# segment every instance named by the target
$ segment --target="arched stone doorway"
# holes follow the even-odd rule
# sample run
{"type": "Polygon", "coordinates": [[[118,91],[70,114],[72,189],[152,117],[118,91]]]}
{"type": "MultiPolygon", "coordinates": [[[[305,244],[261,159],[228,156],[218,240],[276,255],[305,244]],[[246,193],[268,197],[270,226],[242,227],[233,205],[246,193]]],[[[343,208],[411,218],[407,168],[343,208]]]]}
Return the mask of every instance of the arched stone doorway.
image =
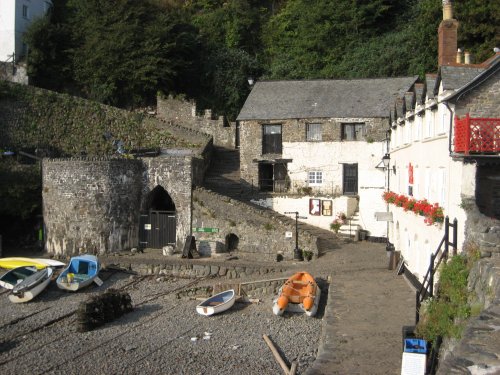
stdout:
{"type": "Polygon", "coordinates": [[[239,237],[233,233],[229,233],[231,234],[226,235],[225,239],[225,243],[226,251],[231,252],[229,251],[233,251],[237,249],[239,244],[239,237]]]}
{"type": "Polygon", "coordinates": [[[141,248],[161,248],[167,245],[175,246],[176,242],[176,207],[174,202],[169,194],[162,186],[158,185],[146,197],[140,217],[140,221],[139,240],[141,248]]]}

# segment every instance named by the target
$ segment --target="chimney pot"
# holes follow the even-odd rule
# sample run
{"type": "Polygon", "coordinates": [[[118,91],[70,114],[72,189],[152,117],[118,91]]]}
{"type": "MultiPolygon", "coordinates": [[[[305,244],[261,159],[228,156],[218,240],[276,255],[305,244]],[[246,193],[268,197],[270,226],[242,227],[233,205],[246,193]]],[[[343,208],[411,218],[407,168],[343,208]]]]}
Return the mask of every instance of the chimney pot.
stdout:
{"type": "Polygon", "coordinates": [[[466,51],[464,53],[464,63],[467,64],[471,64],[471,59],[470,52],[466,51]]]}
{"type": "Polygon", "coordinates": [[[461,64],[462,62],[462,51],[459,47],[459,49],[457,49],[456,62],[456,63],[461,64]]]}
{"type": "Polygon", "coordinates": [[[453,9],[451,1],[447,0],[443,0],[443,20],[446,20],[453,19],[453,9]]]}

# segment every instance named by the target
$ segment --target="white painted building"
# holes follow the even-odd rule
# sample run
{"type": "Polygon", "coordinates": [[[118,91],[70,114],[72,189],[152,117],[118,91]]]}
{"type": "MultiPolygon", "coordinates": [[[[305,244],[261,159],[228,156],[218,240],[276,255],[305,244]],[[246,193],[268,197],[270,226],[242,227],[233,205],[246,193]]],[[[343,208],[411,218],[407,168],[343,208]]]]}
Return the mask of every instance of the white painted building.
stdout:
{"type": "Polygon", "coordinates": [[[12,62],[13,54],[15,54],[16,61],[26,55],[27,51],[22,39],[24,33],[30,24],[37,18],[45,14],[51,5],[51,0],[0,0],[0,62],[12,62]]]}
{"type": "MultiPolygon", "coordinates": [[[[499,77],[500,53],[482,64],[472,64],[468,61],[462,61],[460,51],[457,57],[457,34],[458,22],[451,18],[451,12],[446,14],[440,27],[439,70],[438,75],[427,75],[425,83],[416,84],[413,89],[397,100],[391,113],[392,127],[390,147],[390,190],[405,199],[426,200],[432,204],[437,203],[452,222],[455,218],[458,224],[457,239],[459,252],[464,251],[474,225],[468,220],[471,214],[467,209],[470,201],[475,202],[481,212],[492,220],[498,219],[500,202],[496,197],[500,184],[500,88],[499,77]],[[465,132],[460,129],[461,117],[468,115],[475,120],[475,125],[468,125],[465,132]],[[479,182],[484,174],[488,183],[479,182]]],[[[389,204],[393,219],[389,227],[389,239],[404,258],[407,267],[421,282],[428,268],[431,254],[436,253],[444,234],[444,225],[440,223],[425,223],[426,217],[415,214],[411,209],[389,204]]]]}

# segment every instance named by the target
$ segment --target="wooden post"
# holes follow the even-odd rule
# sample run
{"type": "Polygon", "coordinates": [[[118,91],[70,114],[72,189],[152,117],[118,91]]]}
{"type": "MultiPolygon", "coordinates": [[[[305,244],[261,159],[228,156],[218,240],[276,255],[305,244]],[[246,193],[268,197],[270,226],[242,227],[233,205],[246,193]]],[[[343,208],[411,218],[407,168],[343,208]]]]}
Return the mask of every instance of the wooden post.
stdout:
{"type": "Polygon", "coordinates": [[[284,371],[285,375],[289,375],[289,370],[286,364],[282,358],[281,357],[274,345],[267,335],[264,334],[263,337],[265,341],[271,350],[276,360],[284,371]]]}

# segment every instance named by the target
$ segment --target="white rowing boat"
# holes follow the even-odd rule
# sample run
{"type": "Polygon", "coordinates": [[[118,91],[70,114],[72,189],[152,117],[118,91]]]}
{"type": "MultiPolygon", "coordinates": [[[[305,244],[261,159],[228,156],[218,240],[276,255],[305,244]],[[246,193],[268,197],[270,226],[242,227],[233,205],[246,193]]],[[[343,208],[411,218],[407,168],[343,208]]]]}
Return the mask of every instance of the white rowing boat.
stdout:
{"type": "Polygon", "coordinates": [[[202,315],[209,316],[220,313],[227,310],[233,306],[235,302],[236,298],[235,290],[231,289],[220,293],[213,296],[207,299],[196,306],[196,311],[202,315]]]}

